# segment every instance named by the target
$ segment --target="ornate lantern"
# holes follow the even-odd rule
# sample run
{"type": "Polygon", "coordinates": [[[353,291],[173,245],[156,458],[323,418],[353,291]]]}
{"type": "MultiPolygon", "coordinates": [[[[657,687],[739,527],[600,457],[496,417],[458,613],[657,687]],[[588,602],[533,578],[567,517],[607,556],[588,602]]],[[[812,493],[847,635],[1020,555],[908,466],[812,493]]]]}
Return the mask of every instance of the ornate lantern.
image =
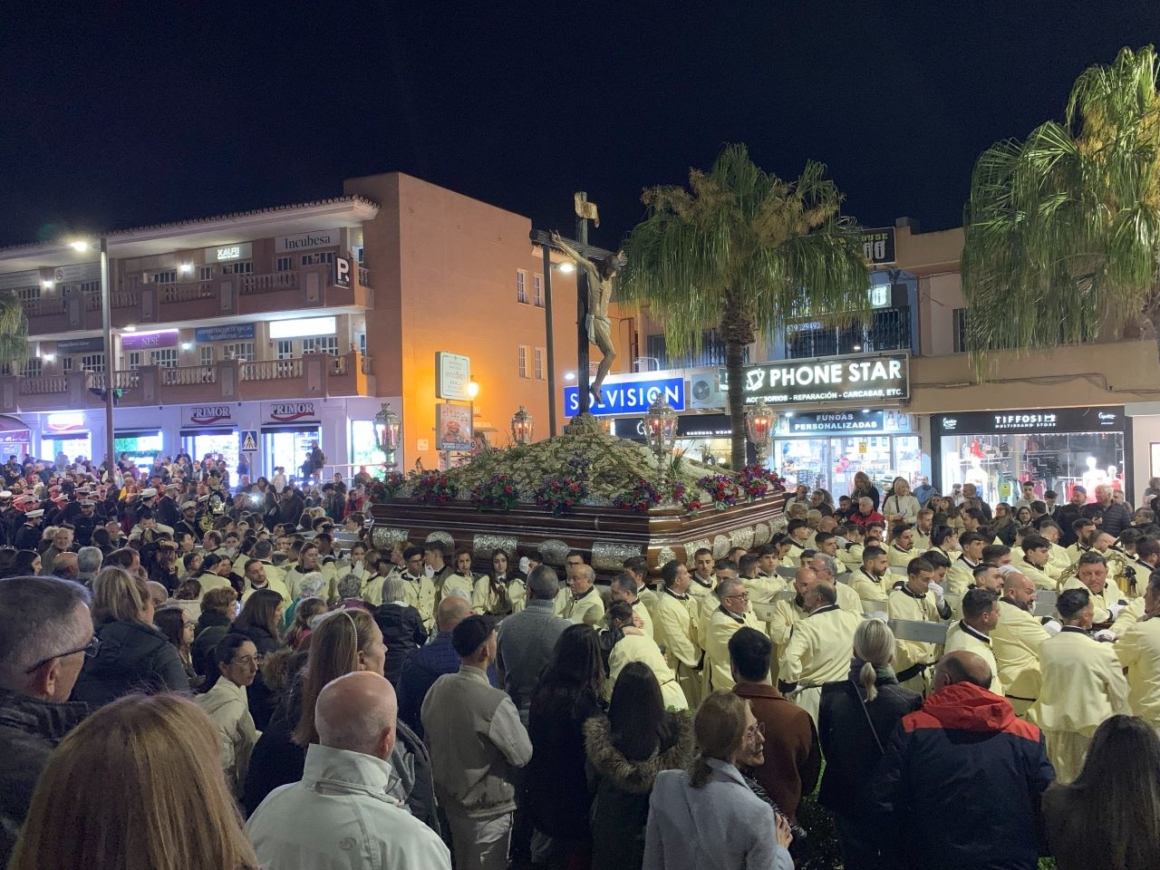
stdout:
{"type": "Polygon", "coordinates": [[[677,433],[677,414],[673,409],[659,394],[648,410],[645,419],[645,432],[649,448],[659,459],[671,453],[674,447],[677,433]]]}
{"type": "Polygon", "coordinates": [[[384,464],[388,470],[393,470],[397,465],[396,455],[398,448],[401,421],[398,415],[393,411],[388,403],[384,403],[374,418],[374,433],[378,449],[384,453],[385,459],[384,464]]]}
{"type": "Polygon", "coordinates": [[[533,442],[534,420],[532,415],[526,410],[524,406],[520,406],[518,410],[511,419],[511,431],[513,442],[520,445],[525,445],[533,442]]]}
{"type": "Polygon", "coordinates": [[[755,446],[759,465],[764,465],[772,439],[777,417],[764,402],[759,402],[746,410],[745,417],[746,432],[749,439],[755,446]]]}

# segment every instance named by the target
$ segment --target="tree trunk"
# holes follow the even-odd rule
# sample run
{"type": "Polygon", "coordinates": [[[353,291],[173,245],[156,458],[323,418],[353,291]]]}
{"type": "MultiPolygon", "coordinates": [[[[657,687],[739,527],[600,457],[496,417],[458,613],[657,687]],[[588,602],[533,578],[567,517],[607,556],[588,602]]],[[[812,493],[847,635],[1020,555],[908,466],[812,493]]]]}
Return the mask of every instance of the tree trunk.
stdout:
{"type": "Polygon", "coordinates": [[[732,431],[731,438],[731,460],[732,470],[736,472],[745,465],[746,453],[745,410],[743,395],[743,366],[746,343],[726,338],[726,368],[728,383],[728,400],[732,431]]]}

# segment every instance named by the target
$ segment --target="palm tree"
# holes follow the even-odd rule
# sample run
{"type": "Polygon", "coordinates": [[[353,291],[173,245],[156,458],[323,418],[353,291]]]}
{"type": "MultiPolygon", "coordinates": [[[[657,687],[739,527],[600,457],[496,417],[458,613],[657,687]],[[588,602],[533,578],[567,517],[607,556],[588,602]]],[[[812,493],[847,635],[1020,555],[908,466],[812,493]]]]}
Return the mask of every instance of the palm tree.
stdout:
{"type": "Polygon", "coordinates": [[[745,350],[759,332],[768,334],[791,317],[807,315],[837,325],[852,321],[866,305],[869,275],[858,225],[840,214],[842,197],[820,163],[810,162],[796,181],[786,181],[760,170],[751,160],[745,145],[728,145],[707,172],[691,169],[688,188],[656,187],[646,190],[642,198],[649,210],[646,219],[632,230],[624,246],[629,261],[619,286],[620,299],[644,305],[663,324],[669,353],[680,355],[700,346],[703,329],[715,325],[726,346],[729,409],[732,425],[732,468],[739,469],[745,463],[745,437],[742,377],[745,350]]]}
{"type": "Polygon", "coordinates": [[[27,322],[22,303],[13,291],[0,292],[0,366],[22,364],[27,356],[27,322]]]}
{"type": "Polygon", "coordinates": [[[1118,331],[1144,320],[1150,321],[1160,342],[1160,294],[1156,280],[1160,263],[1160,98],[1157,93],[1158,58],[1151,46],[1137,51],[1124,48],[1111,66],[1091,66],[1075,81],[1062,124],[1051,120],[1034,130],[1025,142],[1000,141],[981,155],[974,169],[964,223],[965,245],[962,260],[963,293],[968,307],[967,342],[980,375],[985,375],[986,351],[1001,348],[1026,350],[1091,339],[1103,323],[1118,331]]]}

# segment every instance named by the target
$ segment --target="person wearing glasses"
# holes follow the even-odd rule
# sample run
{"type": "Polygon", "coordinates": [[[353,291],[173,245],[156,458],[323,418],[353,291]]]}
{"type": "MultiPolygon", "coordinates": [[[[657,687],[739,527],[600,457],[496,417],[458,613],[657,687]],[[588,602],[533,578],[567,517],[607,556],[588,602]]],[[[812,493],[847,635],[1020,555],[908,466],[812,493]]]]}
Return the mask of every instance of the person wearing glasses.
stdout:
{"type": "Polygon", "coordinates": [[[95,653],[98,645],[88,605],[89,593],[78,584],[49,577],[20,577],[0,580],[0,866],[6,866],[29,808],[33,792],[50,754],[64,736],[88,714],[87,704],[67,703],[87,655],[95,653]]]}
{"type": "Polygon", "coordinates": [[[72,700],[86,702],[93,706],[100,706],[132,692],[189,691],[189,681],[177,650],[153,624],[154,608],[145,580],[120,568],[109,567],[101,571],[93,580],[92,620],[101,644],[95,655],[86,661],[73,691],[72,700]]]}
{"type": "Polygon", "coordinates": [[[709,616],[705,632],[704,649],[708,667],[704,669],[704,694],[717,690],[732,690],[735,684],[729,652],[729,640],[741,628],[749,628],[760,631],[761,627],[751,610],[749,595],[742,581],[734,575],[721,580],[722,571],[718,571],[718,586],[713,591],[719,605],[709,616]]]}
{"type": "Polygon", "coordinates": [[[232,631],[218,643],[214,652],[218,672],[208,678],[206,693],[196,696],[195,700],[219,728],[222,766],[231,794],[240,799],[251,753],[260,736],[249,710],[247,688],[253,683],[258,671],[259,655],[256,645],[244,635],[232,631]]]}

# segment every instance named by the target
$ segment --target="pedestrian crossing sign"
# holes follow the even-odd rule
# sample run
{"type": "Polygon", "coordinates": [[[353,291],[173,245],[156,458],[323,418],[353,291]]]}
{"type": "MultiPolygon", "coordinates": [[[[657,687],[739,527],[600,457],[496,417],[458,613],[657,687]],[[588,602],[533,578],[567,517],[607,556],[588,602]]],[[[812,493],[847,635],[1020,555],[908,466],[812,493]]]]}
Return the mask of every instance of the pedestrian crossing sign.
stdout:
{"type": "Polygon", "coordinates": [[[256,452],[257,430],[244,430],[242,434],[242,438],[241,453],[256,452]]]}

